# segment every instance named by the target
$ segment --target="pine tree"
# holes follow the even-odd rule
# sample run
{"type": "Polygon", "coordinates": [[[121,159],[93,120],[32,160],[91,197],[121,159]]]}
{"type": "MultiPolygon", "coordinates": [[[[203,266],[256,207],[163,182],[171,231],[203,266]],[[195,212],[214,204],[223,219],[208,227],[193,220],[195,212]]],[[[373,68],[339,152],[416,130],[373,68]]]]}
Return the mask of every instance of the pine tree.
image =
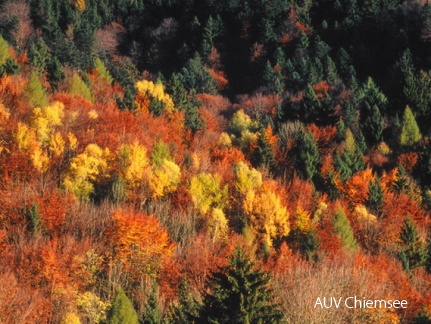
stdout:
{"type": "Polygon", "coordinates": [[[367,202],[367,206],[371,213],[380,214],[381,210],[381,207],[383,203],[384,193],[382,188],[380,184],[380,179],[376,176],[375,180],[369,183],[369,197],[367,202]]]}
{"type": "Polygon", "coordinates": [[[268,274],[259,269],[250,259],[246,252],[238,246],[233,253],[229,260],[229,265],[219,268],[219,270],[212,273],[209,279],[210,292],[205,293],[203,300],[203,305],[199,320],[204,323],[234,324],[237,323],[279,323],[282,316],[278,306],[273,301],[272,292],[269,288],[269,283],[270,279],[268,274]]]}
{"type": "Polygon", "coordinates": [[[401,145],[408,146],[410,146],[416,143],[420,140],[422,136],[419,129],[414,116],[409,106],[406,106],[403,117],[402,124],[402,129],[400,137],[400,141],[401,145]]]}
{"type": "Polygon", "coordinates": [[[427,257],[427,250],[425,242],[421,238],[415,225],[410,215],[407,216],[404,222],[404,226],[400,234],[400,241],[401,241],[399,254],[399,258],[404,268],[410,275],[412,270],[418,267],[425,265],[427,257]]]}
{"type": "Polygon", "coordinates": [[[178,300],[175,304],[170,306],[167,312],[166,318],[163,322],[167,324],[173,323],[180,324],[186,324],[199,323],[198,321],[200,309],[201,306],[192,295],[190,289],[189,284],[185,278],[180,284],[178,288],[178,300]]]}
{"type": "Polygon", "coordinates": [[[157,293],[157,287],[155,283],[154,282],[152,290],[149,296],[148,295],[148,300],[145,306],[145,316],[143,321],[141,322],[144,324],[157,324],[161,323],[162,316],[161,311],[158,304],[158,299],[156,295],[157,293]]]}
{"type": "Polygon", "coordinates": [[[361,117],[363,128],[364,133],[368,141],[373,144],[382,140],[383,126],[383,121],[382,114],[385,110],[385,107],[387,103],[387,98],[379,89],[372,79],[368,78],[367,82],[363,86],[359,94],[360,97],[361,117]]]}
{"type": "Polygon", "coordinates": [[[121,287],[120,287],[114,300],[108,315],[107,322],[109,324],[138,324],[138,316],[135,310],[131,301],[126,295],[121,287]]]}
{"type": "Polygon", "coordinates": [[[203,65],[201,57],[196,53],[195,57],[189,60],[184,68],[180,71],[179,76],[180,80],[185,86],[188,90],[194,89],[198,93],[217,94],[217,88],[216,84],[214,80],[204,65],[203,65]]]}
{"type": "Polygon", "coordinates": [[[46,69],[49,62],[51,58],[51,56],[49,52],[49,49],[42,37],[37,37],[36,41],[30,46],[28,54],[30,60],[33,65],[38,71],[38,72],[42,74],[46,69]]]}
{"type": "Polygon", "coordinates": [[[256,159],[257,161],[255,162],[259,165],[262,165],[266,167],[272,172],[276,173],[277,171],[277,165],[271,144],[269,143],[267,138],[265,129],[262,127],[259,133],[257,144],[258,147],[257,150],[258,155],[256,159]]]}
{"type": "Polygon", "coordinates": [[[296,160],[299,174],[303,179],[307,180],[311,180],[318,171],[318,166],[320,162],[320,156],[318,150],[317,145],[310,131],[306,130],[299,133],[297,140],[297,155],[296,160]]]}
{"type": "Polygon", "coordinates": [[[52,88],[57,89],[59,84],[65,79],[65,75],[62,70],[62,66],[59,60],[56,56],[53,56],[47,66],[48,75],[48,79],[52,87],[52,88]]]}
{"type": "Polygon", "coordinates": [[[347,129],[346,134],[346,145],[343,151],[340,153],[337,152],[335,156],[335,165],[336,169],[339,174],[341,180],[344,181],[350,178],[354,174],[359,171],[363,170],[365,167],[365,163],[363,157],[363,155],[360,150],[350,129],[347,129]]]}

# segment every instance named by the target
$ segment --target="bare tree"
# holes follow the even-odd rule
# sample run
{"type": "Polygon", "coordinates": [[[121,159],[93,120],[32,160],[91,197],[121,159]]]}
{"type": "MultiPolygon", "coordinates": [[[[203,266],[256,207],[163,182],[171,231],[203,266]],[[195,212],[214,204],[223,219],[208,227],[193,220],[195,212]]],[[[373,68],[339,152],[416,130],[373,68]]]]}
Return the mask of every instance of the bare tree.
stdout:
{"type": "Polygon", "coordinates": [[[31,23],[30,10],[30,6],[28,1],[22,0],[18,0],[4,3],[1,9],[0,20],[0,24],[5,25],[9,24],[14,23],[14,28],[11,30],[10,35],[18,50],[20,51],[26,48],[29,42],[30,38],[34,33],[34,30],[31,23]]]}

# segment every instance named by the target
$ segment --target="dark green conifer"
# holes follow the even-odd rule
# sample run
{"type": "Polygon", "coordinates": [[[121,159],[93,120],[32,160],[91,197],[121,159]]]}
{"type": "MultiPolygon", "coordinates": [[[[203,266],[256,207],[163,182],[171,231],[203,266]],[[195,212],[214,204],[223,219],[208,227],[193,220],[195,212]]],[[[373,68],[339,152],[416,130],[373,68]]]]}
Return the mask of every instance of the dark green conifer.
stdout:
{"type": "Polygon", "coordinates": [[[190,290],[190,286],[185,278],[180,284],[178,290],[178,301],[174,304],[169,307],[167,314],[163,322],[167,324],[173,323],[180,324],[188,324],[199,323],[199,313],[202,306],[200,305],[192,295],[192,293],[190,290]]]}
{"type": "Polygon", "coordinates": [[[145,311],[144,320],[141,322],[144,324],[160,324],[162,319],[162,315],[161,310],[158,303],[157,292],[157,287],[155,283],[154,282],[152,289],[145,306],[145,311]]]}
{"type": "Polygon", "coordinates": [[[229,264],[212,273],[209,279],[209,291],[203,296],[203,305],[200,317],[202,323],[234,324],[247,323],[251,324],[258,323],[279,323],[282,316],[278,307],[273,301],[272,293],[269,287],[270,277],[254,264],[250,259],[246,252],[238,246],[229,260],[229,264]]]}
{"type": "Polygon", "coordinates": [[[312,180],[314,176],[318,170],[318,166],[320,162],[320,157],[317,145],[310,131],[308,130],[299,132],[297,140],[297,155],[296,160],[298,172],[301,177],[306,180],[312,180]]]}
{"type": "Polygon", "coordinates": [[[387,103],[387,98],[379,89],[372,79],[368,78],[367,82],[363,86],[360,92],[361,119],[363,127],[363,131],[366,138],[370,144],[374,144],[382,140],[383,126],[383,121],[382,114],[385,110],[385,107],[387,103]]]}
{"type": "Polygon", "coordinates": [[[410,275],[412,270],[418,267],[424,266],[426,262],[427,256],[427,248],[425,243],[419,235],[418,231],[414,222],[410,215],[407,216],[404,222],[404,225],[400,234],[400,250],[398,256],[404,268],[410,275]]]}
{"type": "Polygon", "coordinates": [[[384,193],[380,183],[380,179],[376,176],[375,180],[370,182],[368,187],[369,189],[369,197],[367,201],[367,207],[371,213],[379,215],[381,212],[381,207],[383,203],[384,195],[384,193]]]}

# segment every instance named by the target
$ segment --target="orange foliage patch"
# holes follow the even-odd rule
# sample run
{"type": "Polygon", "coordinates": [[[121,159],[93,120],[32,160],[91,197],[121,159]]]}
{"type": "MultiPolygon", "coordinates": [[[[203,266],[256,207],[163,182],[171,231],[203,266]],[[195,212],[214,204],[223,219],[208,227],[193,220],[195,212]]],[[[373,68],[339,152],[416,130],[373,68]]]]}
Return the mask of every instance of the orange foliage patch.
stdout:
{"type": "Polygon", "coordinates": [[[228,83],[227,77],[226,76],[224,72],[220,71],[210,68],[208,68],[208,71],[214,80],[216,84],[218,90],[222,90],[227,87],[228,83]]]}
{"type": "Polygon", "coordinates": [[[407,152],[409,153],[405,153],[398,156],[398,161],[399,165],[403,166],[404,169],[410,174],[417,163],[419,158],[418,154],[414,152],[407,152]]]}
{"type": "Polygon", "coordinates": [[[335,139],[336,133],[337,131],[335,126],[333,126],[319,127],[314,124],[312,124],[308,126],[312,134],[314,139],[318,145],[319,149],[323,154],[328,153],[328,148],[331,146],[335,139]]]}
{"type": "Polygon", "coordinates": [[[159,272],[163,260],[171,255],[175,246],[170,241],[167,230],[161,227],[160,222],[155,217],[129,211],[117,210],[112,215],[112,223],[107,230],[107,238],[112,250],[110,257],[115,260],[119,260],[123,265],[124,269],[128,271],[135,279],[139,277],[143,274],[153,274],[159,272]]]}
{"type": "Polygon", "coordinates": [[[37,198],[36,204],[39,206],[40,210],[39,209],[42,224],[45,230],[48,235],[59,235],[60,233],[61,227],[66,217],[66,212],[68,208],[72,206],[73,201],[73,197],[62,195],[59,191],[54,191],[46,194],[38,199],[37,198]]]}
{"type": "Polygon", "coordinates": [[[286,44],[290,42],[291,40],[291,36],[290,38],[289,34],[285,33],[287,34],[284,34],[280,37],[279,42],[282,44],[286,44]]]}
{"type": "Polygon", "coordinates": [[[356,206],[361,204],[364,205],[368,198],[368,188],[369,184],[374,178],[372,171],[372,169],[368,168],[366,170],[360,171],[355,174],[348,180],[343,184],[339,184],[340,188],[339,188],[344,194],[347,200],[351,206],[356,206]]]}
{"type": "Polygon", "coordinates": [[[314,90],[318,99],[320,99],[324,97],[326,93],[330,90],[330,87],[327,81],[321,81],[311,87],[314,89],[314,90]]]}

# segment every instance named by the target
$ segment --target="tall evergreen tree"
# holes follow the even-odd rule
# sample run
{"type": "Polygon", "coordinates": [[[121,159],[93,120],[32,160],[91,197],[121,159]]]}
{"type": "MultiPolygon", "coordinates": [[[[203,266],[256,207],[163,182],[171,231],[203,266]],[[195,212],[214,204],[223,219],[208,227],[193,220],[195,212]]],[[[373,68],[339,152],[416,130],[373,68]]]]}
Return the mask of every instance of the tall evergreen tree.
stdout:
{"type": "Polygon", "coordinates": [[[180,324],[186,324],[199,323],[199,315],[201,304],[200,306],[194,297],[192,296],[189,285],[186,279],[183,279],[179,286],[178,291],[178,300],[176,304],[170,306],[167,312],[167,314],[163,322],[167,324],[173,323],[180,324]]]}
{"type": "Polygon", "coordinates": [[[410,146],[416,143],[420,140],[422,136],[421,134],[415,118],[409,106],[406,106],[403,117],[402,124],[402,128],[400,137],[400,141],[401,145],[408,146],[410,146]]]}
{"type": "Polygon", "coordinates": [[[145,306],[145,313],[144,320],[141,322],[144,324],[157,324],[161,323],[162,318],[162,314],[158,304],[157,292],[157,288],[156,283],[154,283],[152,289],[145,306]]]}
{"type": "Polygon", "coordinates": [[[348,219],[344,211],[340,207],[336,212],[333,219],[333,225],[337,236],[341,238],[341,241],[345,250],[349,252],[355,252],[357,245],[356,241],[354,237],[353,231],[348,219]]]}
{"type": "Polygon", "coordinates": [[[36,72],[32,72],[30,76],[29,82],[26,88],[25,93],[31,107],[44,107],[48,105],[49,103],[46,94],[45,90],[40,82],[38,74],[36,72]]]}
{"type": "Polygon", "coordinates": [[[373,144],[382,140],[383,126],[383,120],[382,115],[385,111],[385,107],[387,103],[387,98],[379,89],[372,79],[368,78],[367,82],[365,83],[360,91],[359,96],[361,97],[360,101],[361,111],[361,119],[363,127],[364,134],[367,139],[369,143],[373,144]]]}
{"type": "Polygon", "coordinates": [[[138,316],[135,310],[131,301],[126,295],[121,287],[120,287],[114,300],[109,312],[107,319],[107,324],[138,324],[138,316]]]}
{"type": "Polygon", "coordinates": [[[380,183],[380,179],[376,176],[375,180],[370,182],[368,187],[369,189],[369,197],[366,204],[371,213],[378,214],[376,215],[380,214],[382,205],[383,204],[384,194],[383,190],[380,183]]]}
{"type": "Polygon", "coordinates": [[[297,140],[297,154],[296,158],[297,168],[300,175],[303,179],[307,180],[311,180],[318,171],[318,166],[320,162],[320,157],[317,145],[310,131],[306,130],[299,132],[297,140]]]}
{"type": "Polygon", "coordinates": [[[268,274],[259,269],[250,259],[246,252],[239,247],[237,247],[230,258],[227,266],[219,268],[219,270],[212,273],[209,279],[210,291],[204,295],[203,306],[200,316],[201,323],[235,324],[270,323],[279,323],[282,316],[278,307],[273,301],[272,293],[269,287],[269,278],[268,274]]]}
{"type": "Polygon", "coordinates": [[[404,222],[404,225],[400,234],[400,242],[401,240],[399,255],[398,257],[403,265],[403,267],[407,272],[411,274],[411,270],[421,266],[425,265],[427,257],[427,250],[425,242],[420,238],[418,231],[410,215],[407,216],[404,222]]]}

